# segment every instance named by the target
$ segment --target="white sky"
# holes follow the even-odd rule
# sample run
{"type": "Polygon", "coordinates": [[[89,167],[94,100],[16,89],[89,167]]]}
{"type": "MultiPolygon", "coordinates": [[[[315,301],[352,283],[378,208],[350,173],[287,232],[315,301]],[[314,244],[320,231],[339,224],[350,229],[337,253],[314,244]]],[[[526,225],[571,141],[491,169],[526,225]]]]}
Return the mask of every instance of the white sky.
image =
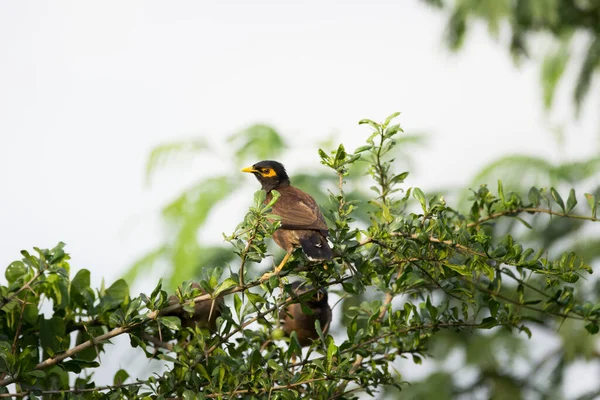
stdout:
{"type": "MultiPolygon", "coordinates": [[[[109,1],[97,2],[0,1],[0,265],[19,258],[20,248],[51,247],[59,241],[67,242],[74,268],[89,268],[96,283],[104,276],[109,282],[119,277],[120,271],[160,240],[158,209],[188,182],[209,171],[232,167],[227,160],[210,159],[163,175],[150,190],[143,183],[144,164],[153,145],[199,134],[219,146],[224,136],[255,122],[272,123],[299,148],[293,159],[285,160],[289,170],[299,165],[320,167],[314,142],[335,131],[350,149],[362,142],[368,131],[356,123],[361,118],[383,119],[393,111],[402,111],[401,123],[408,133],[425,131],[431,135],[430,146],[417,155],[418,165],[407,184],[427,188],[467,183],[480,166],[501,155],[516,152],[577,159],[598,152],[598,98],[591,98],[579,123],[571,120],[569,85],[563,88],[551,122],[565,125],[568,147],[557,150],[541,107],[538,70],[531,62],[516,70],[504,46],[490,41],[484,27],[478,28],[458,55],[449,54],[442,41],[445,17],[415,0],[338,2],[327,0],[295,2],[269,1],[109,1]]],[[[224,227],[205,233],[220,238],[222,231],[230,232],[238,221],[227,221],[224,227]]]]}

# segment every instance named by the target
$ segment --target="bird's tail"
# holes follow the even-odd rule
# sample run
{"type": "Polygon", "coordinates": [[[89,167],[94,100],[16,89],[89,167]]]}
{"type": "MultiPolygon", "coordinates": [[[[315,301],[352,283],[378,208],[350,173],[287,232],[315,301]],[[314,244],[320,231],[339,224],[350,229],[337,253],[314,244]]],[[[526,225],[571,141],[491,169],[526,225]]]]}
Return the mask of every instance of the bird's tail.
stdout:
{"type": "Polygon", "coordinates": [[[303,238],[299,240],[304,252],[311,261],[323,260],[327,260],[333,258],[333,253],[325,237],[318,233],[316,233],[307,238],[303,238]]]}

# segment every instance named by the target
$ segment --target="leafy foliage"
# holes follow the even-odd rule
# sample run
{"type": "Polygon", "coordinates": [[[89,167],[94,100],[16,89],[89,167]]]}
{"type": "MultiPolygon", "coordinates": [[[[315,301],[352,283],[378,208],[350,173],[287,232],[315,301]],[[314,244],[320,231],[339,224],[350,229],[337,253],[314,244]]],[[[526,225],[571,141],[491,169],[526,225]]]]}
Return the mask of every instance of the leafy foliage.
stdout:
{"type": "MultiPolygon", "coordinates": [[[[239,166],[260,160],[285,156],[288,146],[282,135],[275,129],[263,124],[255,124],[224,138],[230,153],[221,160],[231,160],[231,165],[219,171],[219,175],[201,175],[177,197],[163,207],[162,213],[165,235],[163,242],[140,257],[124,274],[124,279],[130,283],[143,272],[165,265],[169,266],[167,273],[163,273],[165,286],[172,288],[184,280],[200,277],[204,271],[219,268],[222,273],[227,263],[235,263],[236,256],[225,242],[211,245],[200,239],[211,212],[221,204],[243,196],[246,185],[255,187],[255,182],[250,180],[240,181],[239,166]]],[[[177,141],[160,145],[151,152],[146,169],[148,182],[158,169],[172,163],[180,154],[184,160],[193,155],[201,157],[216,153],[216,149],[200,139],[185,141],[177,141]]],[[[299,172],[291,176],[294,185],[312,194],[319,204],[324,204],[328,201],[329,193],[325,184],[335,185],[339,178],[323,170],[314,169],[299,172]]],[[[348,177],[348,199],[365,203],[370,198],[363,179],[368,166],[363,163],[348,164],[351,173],[348,177]]],[[[393,149],[394,156],[411,164],[411,149],[424,143],[425,135],[404,135],[396,140],[399,145],[393,149]]],[[[354,218],[368,224],[367,206],[355,210],[354,218]]],[[[270,251],[276,253],[280,251],[271,245],[270,251]]]]}
{"type": "Polygon", "coordinates": [[[240,262],[228,271],[224,263],[204,268],[199,283],[203,293],[193,290],[191,282],[184,282],[176,295],[182,304],[171,304],[161,281],[150,295],[131,296],[126,282],[120,279],[106,289],[92,290],[87,270],[79,270],[73,277],[62,244],[51,250],[36,249],[35,256],[23,251],[23,259],[9,265],[6,271],[7,286],[1,286],[0,331],[0,394],[8,394],[8,384],[15,383],[19,395],[77,398],[187,398],[352,399],[362,392],[369,394],[401,390],[414,398],[447,398],[483,390],[492,398],[518,398],[531,391],[549,394],[560,380],[550,380],[547,384],[535,383],[541,365],[533,365],[526,380],[512,367],[516,361],[531,361],[522,352],[521,342],[540,331],[559,332],[571,345],[556,352],[563,366],[590,349],[590,339],[599,332],[600,312],[599,290],[578,284],[593,271],[588,262],[571,251],[560,252],[531,246],[495,229],[495,225],[510,219],[528,227],[538,217],[597,225],[598,197],[588,193],[584,202],[573,190],[566,193],[553,188],[531,188],[526,197],[505,189],[500,180],[494,192],[484,185],[473,191],[468,212],[461,213],[438,195],[429,195],[418,188],[403,188],[407,172],[397,171],[392,151],[402,130],[392,115],[381,123],[364,119],[360,123],[372,128],[365,145],[349,153],[342,144],[332,151],[319,150],[321,161],[337,179],[337,190],[330,192],[325,214],[329,221],[335,258],[327,263],[311,263],[297,251],[280,275],[260,278],[251,267],[260,264],[268,255],[266,243],[279,224],[269,210],[277,198],[265,205],[265,192],[257,192],[248,214],[232,234],[226,236],[240,262]],[[334,316],[346,329],[322,337],[303,350],[294,334],[283,339],[278,332],[278,311],[291,301],[289,277],[293,274],[307,280],[316,291],[324,287],[344,301],[342,307],[333,306],[334,316]],[[117,371],[113,386],[97,387],[87,373],[98,367],[99,356],[112,338],[128,334],[132,346],[150,358],[160,358],[168,367],[164,373],[132,380],[133,371],[117,371]],[[450,373],[436,372],[422,385],[408,386],[402,376],[402,360],[419,364],[434,354],[441,355],[461,346],[468,350],[466,360],[479,377],[469,386],[450,373]],[[193,314],[192,302],[214,301],[224,297],[227,306],[217,321],[216,333],[193,325],[184,326],[174,312],[183,309],[193,314]],[[345,182],[360,163],[370,180],[372,196],[366,201],[348,198],[345,182]],[[51,317],[46,316],[41,309],[43,299],[52,305],[51,317]],[[501,361],[495,349],[503,347],[510,357],[501,361]],[[361,208],[368,219],[356,220],[361,208]]]}
{"type": "MultiPolygon", "coordinates": [[[[232,261],[235,256],[227,247],[220,245],[208,245],[199,240],[199,235],[214,207],[236,192],[235,188],[239,185],[239,177],[232,174],[223,174],[216,176],[201,177],[162,209],[162,215],[167,234],[163,242],[138,259],[125,274],[125,279],[130,282],[144,270],[149,270],[158,265],[169,265],[171,273],[165,280],[166,287],[171,287],[184,280],[199,275],[204,269],[218,266],[222,271],[226,263],[232,261]]],[[[285,141],[273,128],[258,123],[227,138],[228,145],[232,147],[234,155],[233,161],[236,166],[247,160],[248,154],[252,154],[260,149],[269,149],[273,156],[286,149],[285,141]]],[[[161,145],[154,149],[150,155],[146,169],[148,182],[157,169],[176,157],[194,155],[201,156],[214,153],[215,149],[201,139],[193,139],[186,141],[178,141],[161,145]]],[[[236,170],[238,168],[231,168],[227,171],[236,170]]]]}
{"type": "Polygon", "coordinates": [[[600,3],[596,1],[547,0],[423,0],[437,8],[448,10],[447,41],[450,48],[456,50],[462,46],[469,27],[473,20],[480,20],[486,22],[490,34],[494,37],[498,37],[503,26],[510,31],[509,49],[512,55],[518,60],[530,54],[530,39],[542,33],[553,38],[554,45],[544,57],[541,70],[541,77],[544,105],[549,109],[552,104],[555,90],[569,62],[579,62],[579,71],[573,94],[578,110],[585,99],[592,84],[592,79],[600,64],[600,3]],[[578,40],[584,40],[585,44],[582,58],[573,57],[578,40]]]}

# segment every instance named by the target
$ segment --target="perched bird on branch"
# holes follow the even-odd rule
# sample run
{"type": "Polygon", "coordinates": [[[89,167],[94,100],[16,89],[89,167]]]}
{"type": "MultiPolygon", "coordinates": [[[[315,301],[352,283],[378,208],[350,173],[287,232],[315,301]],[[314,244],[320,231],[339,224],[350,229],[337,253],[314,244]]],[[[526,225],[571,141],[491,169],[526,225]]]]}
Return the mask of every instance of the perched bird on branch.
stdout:
{"type": "MultiPolygon", "coordinates": [[[[222,296],[215,300],[203,300],[194,304],[194,314],[190,313],[182,308],[166,315],[176,316],[180,318],[182,327],[186,328],[190,328],[195,325],[203,329],[208,329],[212,332],[216,332],[216,321],[219,316],[221,316],[224,305],[224,300],[222,296]]],[[[171,295],[169,298],[169,305],[181,304],[179,298],[175,295],[171,295]]],[[[198,283],[194,282],[191,286],[192,288],[199,289],[199,295],[207,293],[198,283]]]]}
{"type": "Polygon", "coordinates": [[[267,160],[258,162],[250,167],[242,169],[242,172],[253,173],[267,193],[266,203],[270,202],[272,189],[280,192],[280,197],[273,206],[272,213],[279,216],[281,224],[273,236],[275,243],[287,252],[284,258],[273,273],[278,274],[288,260],[295,248],[301,247],[308,258],[313,261],[329,260],[334,256],[327,241],[328,227],[316,201],[308,194],[290,185],[290,180],[283,165],[276,161],[267,160]]]}
{"type": "Polygon", "coordinates": [[[323,335],[326,335],[330,327],[332,316],[332,312],[328,302],[328,295],[326,289],[320,289],[304,296],[301,295],[313,290],[312,286],[308,285],[303,282],[296,281],[292,283],[292,290],[298,301],[288,304],[285,308],[280,310],[279,316],[281,323],[281,328],[288,337],[295,330],[300,346],[307,346],[311,344],[313,340],[320,338],[315,327],[315,321],[319,320],[323,335]],[[311,310],[311,314],[305,313],[302,308],[302,303],[311,310]]]}

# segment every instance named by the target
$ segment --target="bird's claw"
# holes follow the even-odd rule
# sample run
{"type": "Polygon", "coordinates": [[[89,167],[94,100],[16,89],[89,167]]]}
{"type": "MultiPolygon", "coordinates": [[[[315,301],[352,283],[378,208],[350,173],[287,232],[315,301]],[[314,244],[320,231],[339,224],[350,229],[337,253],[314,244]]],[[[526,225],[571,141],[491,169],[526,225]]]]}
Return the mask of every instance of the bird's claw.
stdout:
{"type": "Polygon", "coordinates": [[[268,272],[264,274],[263,274],[261,278],[260,277],[260,282],[263,282],[269,280],[271,276],[275,275],[275,273],[273,272],[268,272]]]}

